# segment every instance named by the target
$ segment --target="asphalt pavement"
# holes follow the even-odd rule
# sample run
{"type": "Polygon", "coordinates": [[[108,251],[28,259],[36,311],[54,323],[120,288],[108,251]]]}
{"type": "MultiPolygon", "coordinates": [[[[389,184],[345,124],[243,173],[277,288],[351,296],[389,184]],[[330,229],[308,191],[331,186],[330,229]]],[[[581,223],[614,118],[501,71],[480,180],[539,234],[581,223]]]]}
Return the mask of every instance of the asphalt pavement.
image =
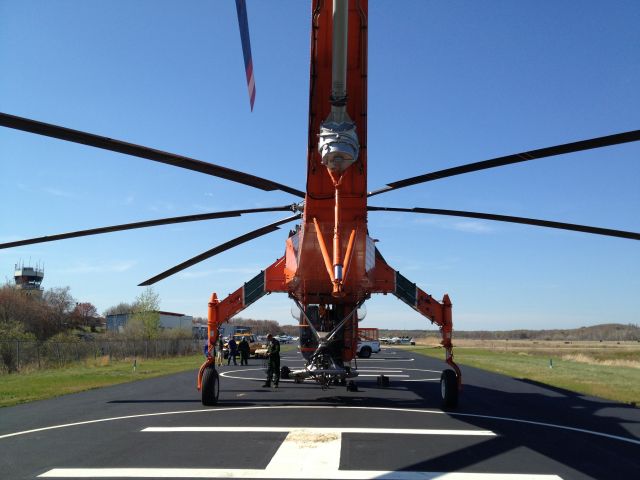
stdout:
{"type": "MultiPolygon", "coordinates": [[[[358,361],[357,393],[335,385],[325,389],[311,380],[298,385],[282,379],[278,388],[263,388],[265,369],[262,360],[251,359],[249,366],[222,366],[220,402],[216,407],[202,407],[195,385],[195,371],[68,395],[49,400],[0,409],[0,479],[71,478],[393,478],[403,479],[448,478],[531,478],[596,479],[640,478],[640,409],[531,382],[463,367],[464,388],[457,409],[441,410],[439,377],[445,362],[401,350],[385,349],[380,353],[358,361]],[[382,373],[391,379],[388,388],[377,386],[376,377],[382,373]]],[[[302,366],[302,358],[294,352],[283,353],[282,364],[295,368],[302,366]]]]}

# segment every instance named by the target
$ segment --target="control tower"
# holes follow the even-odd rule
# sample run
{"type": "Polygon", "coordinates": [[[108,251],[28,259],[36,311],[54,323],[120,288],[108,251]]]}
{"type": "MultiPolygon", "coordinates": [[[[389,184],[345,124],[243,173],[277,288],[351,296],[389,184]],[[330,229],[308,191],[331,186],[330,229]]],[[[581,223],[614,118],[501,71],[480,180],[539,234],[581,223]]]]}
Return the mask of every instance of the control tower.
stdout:
{"type": "Polygon", "coordinates": [[[16,288],[23,291],[27,294],[32,295],[30,294],[41,296],[43,291],[44,290],[40,287],[44,277],[44,268],[37,266],[35,268],[31,267],[25,267],[24,265],[16,264],[15,267],[14,277],[16,288]]]}

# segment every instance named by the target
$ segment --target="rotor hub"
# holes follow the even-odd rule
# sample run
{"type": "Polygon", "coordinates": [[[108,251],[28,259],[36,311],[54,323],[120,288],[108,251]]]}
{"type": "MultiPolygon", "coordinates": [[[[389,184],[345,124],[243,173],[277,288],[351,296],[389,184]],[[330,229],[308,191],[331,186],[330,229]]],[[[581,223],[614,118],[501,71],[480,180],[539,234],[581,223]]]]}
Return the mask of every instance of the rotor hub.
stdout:
{"type": "Polygon", "coordinates": [[[321,155],[323,164],[332,172],[342,172],[357,160],[359,152],[359,143],[355,123],[351,122],[343,122],[339,123],[331,121],[327,121],[322,123],[320,128],[318,150],[321,155]]]}

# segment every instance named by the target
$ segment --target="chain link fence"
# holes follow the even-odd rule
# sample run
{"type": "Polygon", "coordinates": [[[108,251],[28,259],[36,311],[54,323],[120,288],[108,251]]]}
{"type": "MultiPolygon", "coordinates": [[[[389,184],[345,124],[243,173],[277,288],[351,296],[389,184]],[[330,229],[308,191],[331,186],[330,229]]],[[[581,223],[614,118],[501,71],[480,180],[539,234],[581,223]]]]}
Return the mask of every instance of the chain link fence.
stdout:
{"type": "Polygon", "coordinates": [[[75,362],[103,359],[108,361],[132,358],[158,358],[190,355],[202,352],[203,344],[201,339],[181,339],[123,340],[102,340],[71,342],[46,342],[11,340],[0,340],[0,374],[4,374],[37,369],[60,368],[75,362]]]}

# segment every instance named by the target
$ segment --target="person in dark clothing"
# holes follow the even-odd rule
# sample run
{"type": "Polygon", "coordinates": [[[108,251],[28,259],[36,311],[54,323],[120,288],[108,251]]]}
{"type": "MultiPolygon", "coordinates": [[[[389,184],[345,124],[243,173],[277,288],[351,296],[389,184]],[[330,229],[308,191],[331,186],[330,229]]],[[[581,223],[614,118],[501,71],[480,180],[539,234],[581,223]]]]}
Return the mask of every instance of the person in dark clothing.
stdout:
{"type": "Polygon", "coordinates": [[[250,354],[250,346],[247,337],[243,337],[238,346],[238,350],[240,354],[240,357],[241,365],[248,365],[248,361],[250,354]]]}
{"type": "Polygon", "coordinates": [[[236,357],[238,353],[237,344],[234,338],[232,337],[231,337],[228,343],[228,347],[229,351],[228,356],[228,365],[230,365],[232,358],[234,363],[232,364],[237,365],[236,357]]]}
{"type": "Polygon", "coordinates": [[[272,379],[273,381],[274,387],[278,387],[280,372],[280,342],[269,333],[267,337],[268,342],[267,353],[268,363],[267,378],[263,387],[270,387],[272,379]]]}
{"type": "Polygon", "coordinates": [[[224,343],[221,335],[218,338],[216,353],[216,365],[218,366],[222,366],[223,364],[223,351],[224,343]]]}

